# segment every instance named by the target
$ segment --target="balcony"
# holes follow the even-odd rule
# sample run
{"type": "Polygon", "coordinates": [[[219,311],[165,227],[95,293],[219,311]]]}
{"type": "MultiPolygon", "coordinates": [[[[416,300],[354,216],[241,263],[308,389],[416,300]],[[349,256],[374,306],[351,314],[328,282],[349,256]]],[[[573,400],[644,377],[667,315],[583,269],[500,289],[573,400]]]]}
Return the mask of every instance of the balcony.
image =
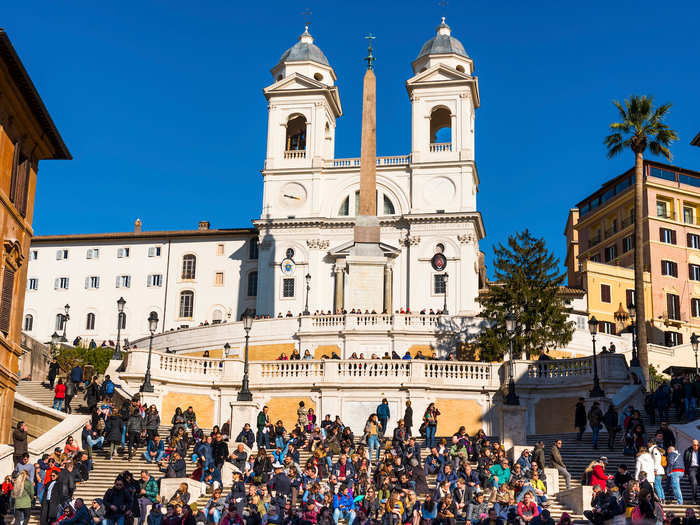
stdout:
{"type": "Polygon", "coordinates": [[[618,231],[617,227],[612,227],[614,228],[606,229],[604,232],[605,239],[606,239],[616,234],[618,231]]]}
{"type": "Polygon", "coordinates": [[[590,248],[599,244],[600,244],[601,240],[601,236],[599,233],[597,236],[590,239],[589,239],[588,243],[588,247],[590,248]]]}
{"type": "Polygon", "coordinates": [[[429,146],[429,152],[433,153],[452,152],[452,143],[430,143],[429,146]]]}
{"type": "Polygon", "coordinates": [[[633,224],[634,224],[635,220],[633,216],[623,218],[621,222],[621,229],[624,229],[633,224]]]}
{"type": "MultiPolygon", "coordinates": [[[[377,167],[388,166],[398,166],[411,164],[411,155],[397,155],[395,156],[382,156],[376,158],[377,163],[377,167]]],[[[345,159],[333,159],[324,161],[324,168],[359,168],[360,164],[360,158],[347,158],[345,159]]]]}
{"type": "Polygon", "coordinates": [[[288,150],[284,152],[284,158],[287,159],[302,159],[306,158],[306,150],[288,150]]]}

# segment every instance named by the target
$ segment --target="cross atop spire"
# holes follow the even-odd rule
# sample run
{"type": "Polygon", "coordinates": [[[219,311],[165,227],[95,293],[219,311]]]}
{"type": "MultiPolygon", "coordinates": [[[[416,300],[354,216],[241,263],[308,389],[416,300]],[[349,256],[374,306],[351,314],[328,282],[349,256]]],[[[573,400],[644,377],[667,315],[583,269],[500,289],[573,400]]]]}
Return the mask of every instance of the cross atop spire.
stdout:
{"type": "Polygon", "coordinates": [[[372,53],[373,52],[372,41],[377,38],[376,37],[372,35],[371,31],[368,36],[364,37],[369,40],[368,52],[368,56],[364,59],[367,61],[367,68],[371,70],[372,68],[373,70],[373,63],[376,59],[376,57],[374,57],[372,53]]]}

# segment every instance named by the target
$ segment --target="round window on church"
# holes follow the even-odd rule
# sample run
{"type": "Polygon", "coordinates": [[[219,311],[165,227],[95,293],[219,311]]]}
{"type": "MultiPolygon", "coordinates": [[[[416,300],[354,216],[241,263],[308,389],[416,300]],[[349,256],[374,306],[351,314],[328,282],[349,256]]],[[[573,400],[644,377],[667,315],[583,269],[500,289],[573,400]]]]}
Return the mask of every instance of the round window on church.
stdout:
{"type": "Polygon", "coordinates": [[[435,247],[435,253],[439,253],[440,254],[444,253],[444,246],[442,243],[438,243],[435,247]]]}
{"type": "Polygon", "coordinates": [[[465,73],[465,68],[461,65],[457,65],[456,67],[457,71],[462,72],[460,73],[465,73]]]}
{"type": "Polygon", "coordinates": [[[315,73],[314,75],[314,79],[318,81],[322,81],[323,79],[323,75],[319,73],[315,73]]]}
{"type": "Polygon", "coordinates": [[[294,249],[290,248],[289,247],[286,251],[286,258],[291,259],[294,257],[295,253],[294,249]]]}

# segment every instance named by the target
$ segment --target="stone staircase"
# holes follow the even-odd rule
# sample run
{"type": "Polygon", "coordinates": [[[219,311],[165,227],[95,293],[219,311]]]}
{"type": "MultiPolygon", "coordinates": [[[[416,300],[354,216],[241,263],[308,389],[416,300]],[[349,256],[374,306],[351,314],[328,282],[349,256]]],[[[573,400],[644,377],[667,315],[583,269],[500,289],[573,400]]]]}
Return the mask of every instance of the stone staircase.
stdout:
{"type": "MultiPolygon", "coordinates": [[[[544,435],[532,435],[527,437],[527,444],[533,446],[539,440],[544,441],[547,460],[547,466],[549,466],[549,452],[553,443],[558,439],[562,440],[562,457],[572,478],[571,484],[572,488],[581,486],[581,480],[584,471],[591,461],[604,456],[608,458],[606,473],[614,475],[617,471],[617,467],[622,464],[626,465],[630,474],[634,477],[636,457],[630,456],[624,456],[623,451],[624,446],[618,434],[613,450],[609,450],[607,444],[607,434],[600,434],[598,450],[593,448],[592,435],[589,431],[584,434],[582,441],[576,441],[576,433],[571,433],[544,435]]],[[[685,508],[693,508],[697,511],[697,505],[691,505],[692,497],[690,483],[687,478],[682,478],[681,485],[684,501],[684,505],[670,504],[663,505],[665,512],[673,512],[676,516],[685,515],[685,508]]],[[[668,480],[664,480],[663,486],[666,499],[668,501],[673,500],[673,493],[668,480]]],[[[656,430],[657,426],[646,424],[647,432],[652,432],[656,430]]],[[[565,489],[565,479],[560,475],[560,491],[565,489]]],[[[555,515],[554,506],[551,514],[555,515]]]]}

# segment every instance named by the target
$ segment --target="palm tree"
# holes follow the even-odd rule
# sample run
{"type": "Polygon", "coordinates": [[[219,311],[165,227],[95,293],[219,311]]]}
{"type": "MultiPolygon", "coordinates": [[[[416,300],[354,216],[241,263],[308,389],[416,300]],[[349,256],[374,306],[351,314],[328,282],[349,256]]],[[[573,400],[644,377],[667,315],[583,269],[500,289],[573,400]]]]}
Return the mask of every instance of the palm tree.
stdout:
{"type": "Polygon", "coordinates": [[[652,97],[634,95],[624,101],[624,105],[617,101],[613,101],[620,114],[621,121],[610,124],[611,134],[604,139],[609,159],[630,148],[635,155],[635,190],[634,199],[635,221],[634,229],[635,235],[634,268],[638,355],[645,387],[649,386],[649,368],[647,346],[646,310],[643,279],[643,170],[644,152],[648,149],[653,154],[665,157],[669,162],[672,157],[668,146],[678,138],[676,132],[668,127],[663,121],[671,106],[670,102],[654,109],[652,97]]]}

